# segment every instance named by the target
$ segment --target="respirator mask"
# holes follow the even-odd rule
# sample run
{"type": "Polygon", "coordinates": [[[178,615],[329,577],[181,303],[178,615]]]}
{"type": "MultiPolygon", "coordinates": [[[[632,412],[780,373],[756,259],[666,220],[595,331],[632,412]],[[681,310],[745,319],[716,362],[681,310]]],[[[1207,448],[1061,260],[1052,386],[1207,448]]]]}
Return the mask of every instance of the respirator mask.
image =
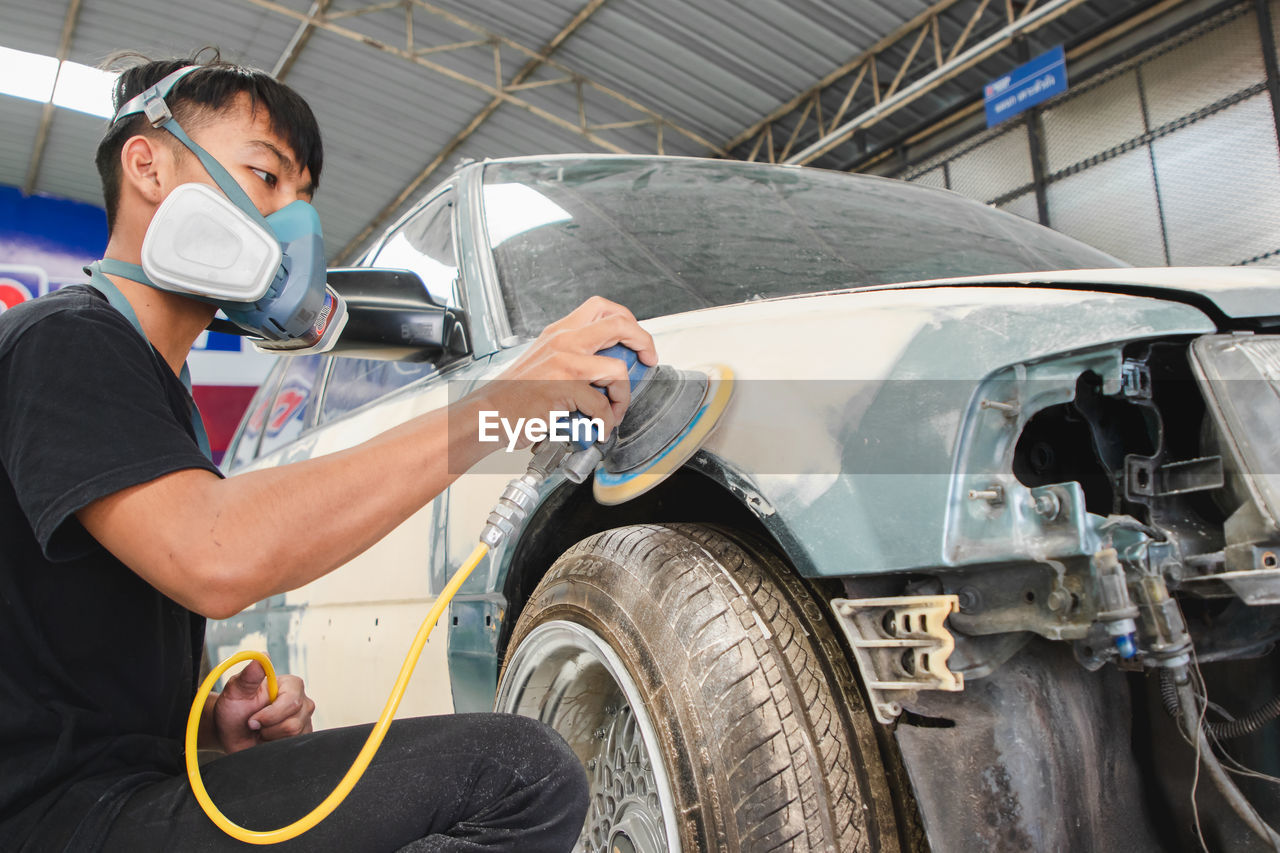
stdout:
{"type": "Polygon", "coordinates": [[[172,73],[122,106],[112,123],[142,112],[153,126],[170,132],[198,158],[218,188],[201,183],[185,183],[172,190],[156,211],[144,237],[140,266],[115,260],[100,261],[100,269],[159,289],[192,297],[217,306],[231,322],[250,335],[256,348],[269,352],[295,354],[325,352],[333,346],[347,319],[345,300],[326,284],[326,267],[320,221],[313,206],[299,199],[264,218],[236,180],[207,152],[191,140],[175,120],[164,99],[177,81],[200,66],[188,66],[172,73]]]}

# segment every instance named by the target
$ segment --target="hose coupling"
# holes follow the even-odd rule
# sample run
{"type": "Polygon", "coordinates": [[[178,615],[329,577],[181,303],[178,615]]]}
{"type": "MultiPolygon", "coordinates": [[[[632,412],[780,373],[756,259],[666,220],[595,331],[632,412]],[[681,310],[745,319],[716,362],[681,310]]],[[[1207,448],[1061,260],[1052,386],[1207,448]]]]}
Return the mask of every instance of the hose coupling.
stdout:
{"type": "Polygon", "coordinates": [[[521,527],[528,513],[536,504],[538,497],[538,488],[546,478],[545,474],[535,470],[531,467],[526,473],[510,481],[488,516],[486,524],[480,535],[480,541],[489,546],[490,550],[495,550],[499,544],[521,527]]]}

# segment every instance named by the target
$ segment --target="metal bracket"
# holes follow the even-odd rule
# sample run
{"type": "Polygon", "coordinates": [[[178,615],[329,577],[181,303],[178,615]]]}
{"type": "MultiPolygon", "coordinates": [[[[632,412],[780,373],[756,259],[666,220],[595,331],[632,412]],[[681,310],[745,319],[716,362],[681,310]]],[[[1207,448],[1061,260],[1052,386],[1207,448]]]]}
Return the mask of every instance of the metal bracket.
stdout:
{"type": "Polygon", "coordinates": [[[1225,482],[1223,462],[1219,455],[1159,465],[1156,458],[1130,454],[1125,457],[1125,496],[1131,500],[1137,497],[1160,497],[1221,488],[1225,482]]]}
{"type": "Polygon", "coordinates": [[[1228,566],[1236,565],[1235,569],[1194,576],[1184,577],[1181,581],[1201,595],[1212,596],[1217,584],[1225,584],[1231,593],[1249,605],[1280,605],[1280,547],[1270,544],[1247,543],[1228,547],[1228,566]]]}
{"type": "Polygon", "coordinates": [[[852,649],[877,719],[882,723],[891,724],[902,711],[901,702],[921,690],[963,691],[963,675],[950,671],[946,662],[955,648],[955,639],[945,625],[947,616],[960,610],[957,594],[856,599],[832,599],[831,604],[852,649]]]}
{"type": "Polygon", "coordinates": [[[1145,363],[1133,360],[1125,360],[1121,366],[1121,393],[1126,397],[1151,400],[1152,396],[1152,387],[1150,369],[1145,363]]]}

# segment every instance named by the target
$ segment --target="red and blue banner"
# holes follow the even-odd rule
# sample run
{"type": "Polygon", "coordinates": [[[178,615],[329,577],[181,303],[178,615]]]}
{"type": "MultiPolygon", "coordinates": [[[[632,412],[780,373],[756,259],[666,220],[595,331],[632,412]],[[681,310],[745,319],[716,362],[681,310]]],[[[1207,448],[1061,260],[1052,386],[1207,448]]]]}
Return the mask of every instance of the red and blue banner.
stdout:
{"type": "MultiPolygon", "coordinates": [[[[101,208],[84,203],[39,196],[25,196],[16,188],[0,186],[0,312],[63,286],[88,281],[82,267],[103,255],[107,240],[105,213],[101,208]]],[[[194,397],[202,413],[216,459],[220,459],[252,395],[270,367],[273,358],[258,353],[233,334],[205,333],[196,343],[189,360],[194,383],[194,397]]]]}

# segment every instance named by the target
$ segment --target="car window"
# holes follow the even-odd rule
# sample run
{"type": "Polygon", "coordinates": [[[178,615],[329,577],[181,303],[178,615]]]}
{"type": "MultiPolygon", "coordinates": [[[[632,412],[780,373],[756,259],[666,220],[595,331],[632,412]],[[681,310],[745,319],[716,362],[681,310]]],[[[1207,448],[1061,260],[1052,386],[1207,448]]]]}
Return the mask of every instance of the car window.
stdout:
{"type": "Polygon", "coordinates": [[[286,365],[283,359],[279,359],[263,382],[259,387],[246,410],[247,416],[242,420],[243,425],[226,455],[228,471],[250,462],[256,457],[270,405],[273,401],[286,365]]]}
{"type": "Polygon", "coordinates": [[[520,161],[486,165],[482,197],[485,228],[513,332],[529,338],[595,293],[625,304],[640,319],[767,298],[861,286],[968,275],[1121,266],[1118,260],[1049,229],[950,193],[903,182],[810,169],[724,161],[560,158],[547,161],[520,161]]]}
{"type": "Polygon", "coordinates": [[[450,188],[429,202],[416,214],[390,235],[372,259],[370,266],[407,269],[414,271],[421,277],[434,301],[449,306],[459,306],[459,271],[454,248],[453,232],[454,194],[450,188]]]}
{"type": "Polygon", "coordinates": [[[403,362],[341,357],[335,357],[333,367],[328,379],[322,406],[321,422],[327,422],[400,388],[415,380],[429,375],[436,370],[434,364],[427,362],[403,362]]]}
{"type": "MultiPolygon", "coordinates": [[[[408,269],[418,274],[436,303],[455,307],[459,305],[459,270],[455,252],[453,235],[454,195],[452,189],[446,189],[391,234],[368,262],[369,266],[408,269]]],[[[326,384],[320,422],[328,422],[433,372],[436,366],[428,362],[392,362],[359,358],[334,357],[334,365],[326,384]]]]}
{"type": "Polygon", "coordinates": [[[279,386],[272,398],[272,404],[268,410],[257,456],[264,455],[298,438],[307,422],[307,417],[314,394],[324,357],[317,354],[283,357],[285,367],[279,386]]]}

